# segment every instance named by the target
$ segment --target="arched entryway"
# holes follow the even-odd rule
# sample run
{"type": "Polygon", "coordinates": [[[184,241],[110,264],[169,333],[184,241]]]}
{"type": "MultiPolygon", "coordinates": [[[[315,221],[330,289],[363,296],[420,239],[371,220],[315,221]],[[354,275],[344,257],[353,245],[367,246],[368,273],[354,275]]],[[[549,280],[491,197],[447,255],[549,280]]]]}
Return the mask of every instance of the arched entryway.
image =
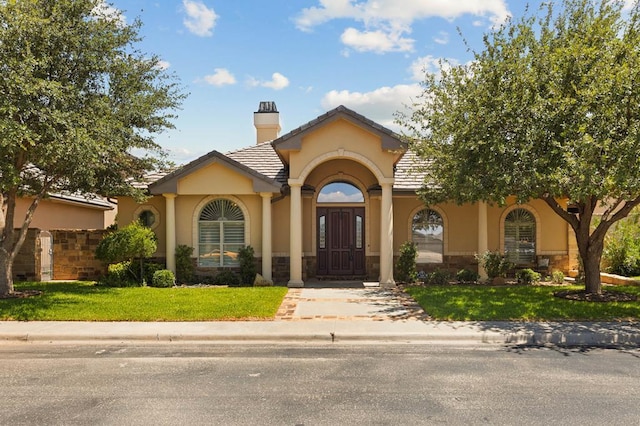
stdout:
{"type": "Polygon", "coordinates": [[[354,185],[345,181],[334,181],[324,186],[318,193],[316,212],[317,273],[318,277],[348,278],[363,277],[366,273],[365,214],[364,194],[354,185]]]}

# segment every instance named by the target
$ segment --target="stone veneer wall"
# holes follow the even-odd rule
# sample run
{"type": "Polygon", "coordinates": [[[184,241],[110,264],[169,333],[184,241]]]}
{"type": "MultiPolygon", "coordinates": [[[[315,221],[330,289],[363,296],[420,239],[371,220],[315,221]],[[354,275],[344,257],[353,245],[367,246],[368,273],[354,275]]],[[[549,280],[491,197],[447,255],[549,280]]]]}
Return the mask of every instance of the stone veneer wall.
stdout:
{"type": "MultiPolygon", "coordinates": [[[[40,240],[39,236],[41,231],[37,228],[28,229],[26,238],[22,246],[20,251],[16,257],[13,264],[13,279],[19,281],[39,281],[41,278],[41,253],[40,240]]],[[[14,242],[17,238],[18,228],[14,234],[14,242]]]]}
{"type": "Polygon", "coordinates": [[[104,234],[109,231],[103,230],[51,230],[53,241],[53,279],[58,280],[95,280],[106,273],[106,265],[95,258],[95,251],[104,234]]]}

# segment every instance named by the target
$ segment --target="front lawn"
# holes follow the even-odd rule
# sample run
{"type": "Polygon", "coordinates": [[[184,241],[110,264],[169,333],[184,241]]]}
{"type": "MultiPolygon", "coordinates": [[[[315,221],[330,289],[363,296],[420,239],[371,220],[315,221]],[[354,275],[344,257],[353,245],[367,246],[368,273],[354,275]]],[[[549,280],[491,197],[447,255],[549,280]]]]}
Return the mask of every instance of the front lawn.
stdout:
{"type": "Polygon", "coordinates": [[[0,299],[0,320],[49,321],[198,321],[221,320],[272,320],[288,289],[284,287],[195,288],[153,288],[149,287],[115,288],[96,286],[91,282],[39,283],[28,283],[16,283],[15,287],[16,291],[38,290],[44,294],[20,299],[0,299]]]}
{"type": "MultiPolygon", "coordinates": [[[[450,285],[448,286],[434,286],[410,287],[406,290],[434,320],[461,321],[521,320],[528,321],[542,321],[565,320],[571,321],[624,320],[640,320],[640,301],[632,302],[584,302],[567,300],[552,296],[554,292],[562,290],[577,290],[585,288],[578,286],[508,286],[450,285]]],[[[640,286],[620,286],[618,287],[607,287],[607,291],[622,291],[640,295],[640,286]]]]}

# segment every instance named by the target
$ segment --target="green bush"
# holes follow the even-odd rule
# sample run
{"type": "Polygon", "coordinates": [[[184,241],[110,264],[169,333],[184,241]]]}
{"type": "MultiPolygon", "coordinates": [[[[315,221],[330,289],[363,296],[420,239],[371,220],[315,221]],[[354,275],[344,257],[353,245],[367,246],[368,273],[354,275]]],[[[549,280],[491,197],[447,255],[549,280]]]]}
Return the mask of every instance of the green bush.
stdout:
{"type": "Polygon", "coordinates": [[[254,249],[250,246],[245,246],[247,247],[242,247],[239,251],[240,277],[243,284],[253,284],[257,273],[256,266],[256,260],[254,254],[254,249]]]}
{"type": "Polygon", "coordinates": [[[626,276],[635,276],[640,275],[640,211],[634,210],[629,216],[616,224],[615,228],[611,229],[605,240],[605,246],[603,252],[603,258],[604,270],[611,273],[626,276]]]}
{"type": "Polygon", "coordinates": [[[481,254],[476,254],[476,258],[479,263],[484,269],[490,279],[507,276],[506,274],[514,265],[497,251],[487,251],[481,254]]]}
{"type": "Polygon", "coordinates": [[[239,286],[241,283],[241,279],[237,274],[230,270],[225,270],[220,272],[215,276],[213,280],[213,284],[218,285],[239,286]]]}
{"type": "Polygon", "coordinates": [[[516,272],[516,276],[518,283],[527,285],[536,284],[540,282],[541,278],[541,274],[530,269],[523,269],[516,272]]]}
{"type": "Polygon", "coordinates": [[[106,234],[96,248],[96,258],[108,263],[114,263],[139,259],[139,272],[137,275],[142,285],[144,278],[144,264],[143,259],[147,258],[153,255],[157,248],[157,237],[151,229],[142,225],[138,220],[128,225],[106,234]]]}
{"type": "Polygon", "coordinates": [[[459,271],[458,271],[456,275],[457,281],[460,283],[475,283],[479,280],[479,275],[475,272],[467,269],[463,269],[459,271]]]}
{"type": "MultiPolygon", "coordinates": [[[[166,266],[163,264],[155,262],[148,262],[144,264],[144,282],[148,285],[153,282],[153,277],[155,272],[159,270],[165,269],[166,266]]],[[[136,270],[136,279],[140,282],[139,274],[136,270]]]]}
{"type": "Polygon", "coordinates": [[[400,246],[400,256],[396,266],[397,268],[397,279],[401,282],[408,283],[412,283],[416,282],[418,276],[416,268],[417,247],[413,242],[407,241],[400,246]]]}
{"type": "Polygon", "coordinates": [[[157,287],[164,288],[173,287],[175,284],[175,277],[174,273],[170,270],[165,269],[161,269],[154,272],[152,280],[150,285],[153,287],[157,287]]]}
{"type": "Polygon", "coordinates": [[[447,271],[441,270],[436,270],[428,275],[426,283],[430,285],[445,285],[449,284],[452,278],[452,274],[447,271]]]}
{"type": "Polygon", "coordinates": [[[177,282],[185,284],[186,283],[191,283],[194,277],[195,269],[192,259],[194,248],[186,245],[178,245],[175,250],[176,270],[176,278],[177,282]]]}
{"type": "Polygon", "coordinates": [[[565,276],[563,272],[559,270],[554,270],[551,277],[552,283],[557,284],[563,284],[564,282],[565,276]]]}
{"type": "Polygon", "coordinates": [[[126,261],[108,265],[106,275],[98,280],[98,285],[101,285],[111,287],[133,287],[140,286],[141,282],[137,278],[133,270],[131,261],[126,261]]]}

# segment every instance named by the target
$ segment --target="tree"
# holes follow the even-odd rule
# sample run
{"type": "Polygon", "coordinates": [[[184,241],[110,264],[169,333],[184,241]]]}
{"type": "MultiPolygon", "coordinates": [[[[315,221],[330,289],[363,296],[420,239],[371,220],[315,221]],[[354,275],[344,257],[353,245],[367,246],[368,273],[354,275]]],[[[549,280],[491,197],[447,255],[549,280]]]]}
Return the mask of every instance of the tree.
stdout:
{"type": "Polygon", "coordinates": [[[140,20],[128,24],[100,0],[9,0],[0,2],[0,137],[0,274],[0,295],[13,293],[12,267],[14,259],[21,247],[38,204],[47,194],[59,192],[87,194],[144,196],[142,192],[130,185],[131,180],[138,179],[161,164],[163,150],[153,140],[153,134],[172,127],[173,110],[179,106],[184,97],[174,75],[166,73],[157,56],[142,54],[135,46],[139,41],[140,20]],[[15,218],[16,199],[28,196],[32,201],[24,218],[15,218]],[[22,224],[18,231],[14,231],[14,222],[22,224]],[[132,155],[133,150],[146,153],[139,156],[132,155]]]}
{"type": "MultiPolygon", "coordinates": [[[[135,221],[120,229],[111,232],[105,235],[96,249],[96,258],[109,263],[114,263],[126,261],[133,265],[133,259],[139,259],[139,277],[141,284],[145,279],[144,269],[144,259],[151,257],[157,248],[157,239],[155,234],[150,228],[143,226],[140,221],[135,221]]],[[[134,276],[136,274],[131,271],[134,276]]]]}
{"type": "Polygon", "coordinates": [[[441,75],[426,75],[423,94],[409,115],[399,116],[399,122],[406,126],[411,147],[423,161],[426,177],[420,195],[427,204],[448,201],[461,203],[482,201],[503,204],[510,195],[520,202],[539,197],[574,230],[580,255],[584,266],[586,293],[601,294],[600,267],[604,239],[608,229],[640,203],[640,107],[640,9],[637,0],[626,10],[623,1],[566,0],[559,5],[553,1],[517,20],[511,20],[483,38],[484,51],[474,53],[474,60],[463,66],[441,66],[441,75]],[[600,203],[606,209],[596,227],[591,227],[595,208],[600,203]],[[577,208],[576,214],[566,211],[566,201],[577,208]]]}

